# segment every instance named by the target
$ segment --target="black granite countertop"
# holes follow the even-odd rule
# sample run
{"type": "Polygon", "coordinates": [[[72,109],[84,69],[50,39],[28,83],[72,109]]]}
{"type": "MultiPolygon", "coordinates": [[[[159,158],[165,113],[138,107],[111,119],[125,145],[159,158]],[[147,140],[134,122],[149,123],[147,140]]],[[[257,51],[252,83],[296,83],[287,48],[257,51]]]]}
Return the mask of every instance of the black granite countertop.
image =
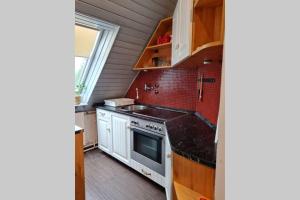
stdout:
{"type": "Polygon", "coordinates": [[[216,130],[215,126],[206,121],[197,113],[188,115],[166,122],[166,125],[171,147],[172,151],[180,155],[189,159],[206,165],[210,167],[215,168],[216,164],[216,146],[214,141],[215,137],[216,130]]]}
{"type": "MultiPolygon", "coordinates": [[[[215,139],[216,127],[198,113],[191,112],[174,109],[176,111],[180,111],[185,112],[185,115],[172,119],[168,120],[155,118],[148,116],[135,114],[135,113],[126,111],[116,107],[106,106],[102,105],[96,107],[98,108],[131,116],[136,117],[147,120],[151,120],[160,123],[166,123],[167,131],[172,151],[186,158],[213,168],[215,168],[216,164],[216,146],[214,141],[215,139]]],[[[154,106],[151,108],[155,108],[154,106]]]]}

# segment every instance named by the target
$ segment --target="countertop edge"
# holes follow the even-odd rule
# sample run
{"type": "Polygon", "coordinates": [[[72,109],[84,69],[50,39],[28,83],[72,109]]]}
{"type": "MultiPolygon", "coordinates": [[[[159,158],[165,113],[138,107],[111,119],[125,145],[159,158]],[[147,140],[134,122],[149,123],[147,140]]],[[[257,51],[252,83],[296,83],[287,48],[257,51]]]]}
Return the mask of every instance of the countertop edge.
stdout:
{"type": "Polygon", "coordinates": [[[198,157],[196,158],[190,155],[187,154],[189,153],[185,153],[176,149],[171,146],[171,148],[172,152],[173,152],[187,159],[195,162],[206,166],[214,169],[216,168],[216,164],[215,162],[211,162],[207,161],[204,159],[202,159],[198,157]]]}
{"type": "Polygon", "coordinates": [[[76,125],[75,126],[75,134],[78,134],[84,131],[84,129],[76,125]]]}

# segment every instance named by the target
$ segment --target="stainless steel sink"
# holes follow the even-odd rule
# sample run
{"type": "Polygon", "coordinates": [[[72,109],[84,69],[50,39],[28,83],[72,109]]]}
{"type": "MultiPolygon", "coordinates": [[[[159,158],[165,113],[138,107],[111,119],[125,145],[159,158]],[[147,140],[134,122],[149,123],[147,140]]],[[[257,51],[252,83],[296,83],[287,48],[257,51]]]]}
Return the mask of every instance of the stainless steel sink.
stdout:
{"type": "Polygon", "coordinates": [[[148,106],[140,105],[127,105],[129,106],[125,106],[121,107],[122,110],[131,111],[135,111],[148,109],[149,107],[148,106]]]}

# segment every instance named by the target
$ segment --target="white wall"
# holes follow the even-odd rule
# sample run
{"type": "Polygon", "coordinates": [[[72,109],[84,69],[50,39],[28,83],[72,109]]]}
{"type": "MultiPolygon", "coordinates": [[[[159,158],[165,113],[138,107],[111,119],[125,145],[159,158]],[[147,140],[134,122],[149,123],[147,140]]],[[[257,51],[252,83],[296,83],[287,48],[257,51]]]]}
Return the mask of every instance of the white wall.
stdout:
{"type": "MultiPolygon", "coordinates": [[[[224,200],[225,198],[225,63],[223,59],[222,73],[221,82],[221,89],[220,102],[219,113],[217,130],[218,138],[217,152],[216,171],[216,178],[215,195],[215,199],[218,200],[224,200]]],[[[225,56],[222,57],[225,58],[225,56]]]]}

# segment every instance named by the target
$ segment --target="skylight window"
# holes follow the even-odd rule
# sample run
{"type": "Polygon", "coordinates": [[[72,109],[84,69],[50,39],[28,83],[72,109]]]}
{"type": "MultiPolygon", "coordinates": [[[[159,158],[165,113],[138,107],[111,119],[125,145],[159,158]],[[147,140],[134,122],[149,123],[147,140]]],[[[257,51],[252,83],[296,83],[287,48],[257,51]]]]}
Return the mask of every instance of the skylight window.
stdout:
{"type": "Polygon", "coordinates": [[[84,87],[81,93],[82,99],[82,104],[87,104],[92,92],[101,73],[111,48],[119,29],[119,26],[111,24],[107,22],[84,15],[76,12],[75,29],[75,90],[77,85],[83,85],[84,87]]]}
{"type": "Polygon", "coordinates": [[[100,30],[96,30],[78,25],[75,25],[75,84],[77,85],[82,83],[83,84],[85,77],[83,77],[85,71],[88,71],[89,66],[87,66],[88,60],[90,59],[97,41],[96,41],[98,37],[100,34],[100,30]]]}
{"type": "Polygon", "coordinates": [[[81,57],[75,56],[75,83],[76,85],[80,84],[80,78],[82,77],[85,67],[86,69],[86,65],[88,58],[86,57],[81,57]]]}

